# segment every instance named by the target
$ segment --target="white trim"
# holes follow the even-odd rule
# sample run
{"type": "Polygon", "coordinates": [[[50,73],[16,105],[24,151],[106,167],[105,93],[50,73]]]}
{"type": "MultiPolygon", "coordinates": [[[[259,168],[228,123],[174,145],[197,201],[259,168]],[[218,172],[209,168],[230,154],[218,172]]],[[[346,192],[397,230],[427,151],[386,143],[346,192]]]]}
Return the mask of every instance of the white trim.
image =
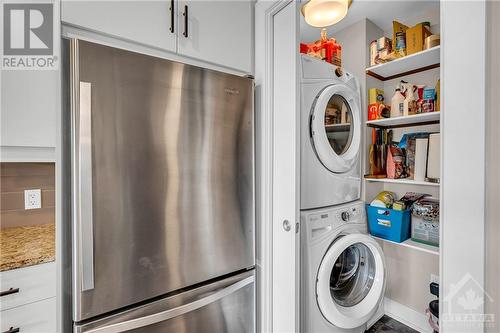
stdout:
{"type": "Polygon", "coordinates": [[[273,287],[272,261],[273,231],[273,205],[272,201],[273,191],[272,185],[273,177],[273,77],[274,70],[273,65],[273,50],[274,46],[273,31],[273,23],[274,15],[288,5],[289,1],[258,1],[255,6],[255,78],[256,90],[255,97],[256,127],[257,185],[257,195],[256,199],[257,205],[257,255],[256,259],[257,275],[256,281],[257,305],[257,332],[273,332],[273,301],[272,297],[273,287]]]}
{"type": "Polygon", "coordinates": [[[433,331],[428,322],[428,317],[423,313],[418,312],[408,307],[390,299],[386,297],[384,300],[384,306],[385,314],[390,317],[415,330],[422,333],[432,333],[433,331]]]}
{"type": "Polygon", "coordinates": [[[56,162],[56,147],[38,147],[16,146],[0,146],[0,162],[52,162],[52,163],[56,162]]]}

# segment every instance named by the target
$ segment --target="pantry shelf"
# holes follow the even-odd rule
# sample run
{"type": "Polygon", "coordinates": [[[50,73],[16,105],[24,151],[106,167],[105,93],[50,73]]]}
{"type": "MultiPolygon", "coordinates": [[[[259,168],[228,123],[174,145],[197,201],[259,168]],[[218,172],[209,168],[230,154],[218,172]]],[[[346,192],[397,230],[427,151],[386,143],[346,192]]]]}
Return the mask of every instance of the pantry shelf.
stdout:
{"type": "Polygon", "coordinates": [[[440,122],[440,112],[431,112],[427,113],[423,113],[415,115],[382,119],[367,121],[366,125],[370,127],[388,128],[391,127],[393,128],[400,127],[419,126],[431,124],[436,124],[440,122]]]}
{"type": "Polygon", "coordinates": [[[439,247],[435,247],[430,245],[420,243],[409,239],[401,243],[399,243],[388,240],[374,236],[371,236],[378,240],[389,243],[413,249],[427,253],[435,255],[439,255],[439,247]]]}
{"type": "Polygon", "coordinates": [[[414,185],[427,186],[438,186],[441,184],[432,182],[424,181],[418,181],[410,179],[399,179],[379,178],[365,178],[366,181],[373,182],[393,183],[398,184],[414,185]]]}
{"type": "Polygon", "coordinates": [[[395,60],[370,67],[366,69],[366,74],[383,81],[389,80],[408,75],[436,68],[440,66],[440,45],[408,56],[406,56],[395,60]]]}

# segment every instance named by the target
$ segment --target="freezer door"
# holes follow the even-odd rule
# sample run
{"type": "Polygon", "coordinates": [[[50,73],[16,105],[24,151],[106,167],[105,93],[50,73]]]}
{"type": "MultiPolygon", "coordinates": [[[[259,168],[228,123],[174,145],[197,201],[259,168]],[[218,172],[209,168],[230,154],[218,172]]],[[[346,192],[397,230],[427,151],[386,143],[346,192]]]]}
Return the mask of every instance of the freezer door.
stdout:
{"type": "Polygon", "coordinates": [[[117,333],[121,332],[144,333],[235,333],[255,332],[255,303],[254,270],[246,273],[164,299],[121,313],[83,325],[75,325],[74,333],[117,333]]]}
{"type": "Polygon", "coordinates": [[[254,154],[253,121],[253,81],[248,79],[87,42],[72,40],[72,103],[73,152],[72,156],[73,206],[73,278],[74,321],[81,321],[240,270],[254,266],[254,154]]]}

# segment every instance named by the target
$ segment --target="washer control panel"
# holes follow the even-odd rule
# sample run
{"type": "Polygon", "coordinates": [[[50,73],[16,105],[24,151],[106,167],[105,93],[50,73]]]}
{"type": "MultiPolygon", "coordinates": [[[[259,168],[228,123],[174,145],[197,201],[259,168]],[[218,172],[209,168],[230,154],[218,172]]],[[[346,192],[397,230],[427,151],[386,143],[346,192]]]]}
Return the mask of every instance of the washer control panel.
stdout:
{"type": "Polygon", "coordinates": [[[362,204],[360,205],[356,205],[348,206],[344,208],[338,210],[336,214],[337,216],[337,220],[342,223],[359,223],[363,222],[364,214],[364,208],[362,204]]]}

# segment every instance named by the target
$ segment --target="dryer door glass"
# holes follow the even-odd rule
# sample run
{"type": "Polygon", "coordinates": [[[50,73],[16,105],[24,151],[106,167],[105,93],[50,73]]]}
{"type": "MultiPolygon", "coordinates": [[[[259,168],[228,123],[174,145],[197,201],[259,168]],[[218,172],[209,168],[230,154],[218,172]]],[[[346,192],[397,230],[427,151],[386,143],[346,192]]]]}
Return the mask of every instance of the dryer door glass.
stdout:
{"type": "Polygon", "coordinates": [[[334,94],[329,100],[326,107],[324,119],[324,124],[327,138],[331,147],[337,155],[343,155],[350,147],[353,135],[352,118],[352,112],[349,105],[343,96],[336,94],[334,94]]]}
{"type": "Polygon", "coordinates": [[[310,130],[311,142],[318,158],[327,169],[334,173],[344,173],[350,171],[355,166],[359,159],[359,150],[361,139],[361,120],[359,104],[359,97],[353,89],[345,85],[339,84],[329,86],[322,90],[314,102],[310,118],[310,130]]]}
{"type": "Polygon", "coordinates": [[[351,307],[360,303],[366,296],[372,287],[375,276],[375,260],[373,254],[367,246],[361,243],[356,243],[346,248],[340,255],[333,266],[330,277],[330,294],[334,301],[341,306],[346,307],[351,307]]]}

